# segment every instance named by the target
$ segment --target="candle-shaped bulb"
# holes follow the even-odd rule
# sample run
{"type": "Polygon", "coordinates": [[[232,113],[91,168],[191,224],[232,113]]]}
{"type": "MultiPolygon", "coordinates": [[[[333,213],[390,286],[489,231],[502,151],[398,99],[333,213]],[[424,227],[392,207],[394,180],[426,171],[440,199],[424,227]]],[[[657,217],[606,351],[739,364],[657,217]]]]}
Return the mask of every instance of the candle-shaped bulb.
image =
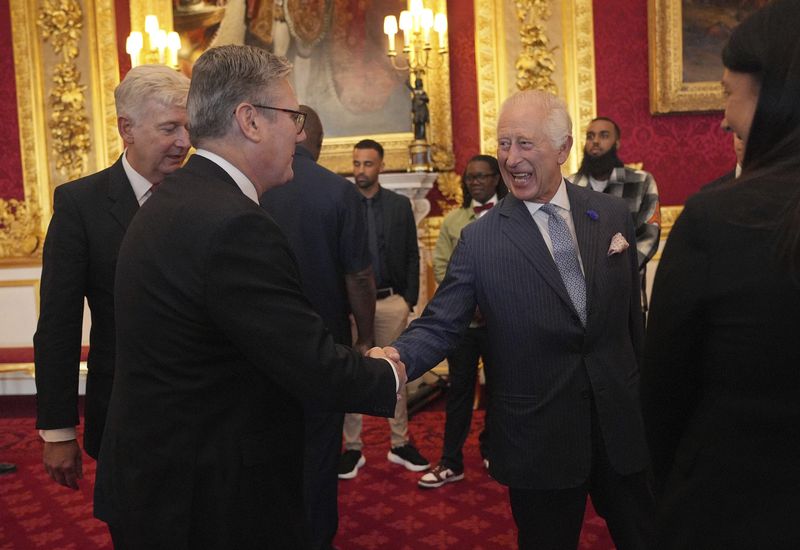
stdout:
{"type": "Polygon", "coordinates": [[[140,63],[140,55],[143,45],[143,37],[141,32],[133,32],[127,37],[126,44],[126,52],[131,56],[131,66],[136,68],[140,63]]]}
{"type": "Polygon", "coordinates": [[[443,51],[446,47],[446,34],[448,27],[447,19],[445,13],[436,13],[434,20],[434,29],[437,33],[439,38],[439,48],[443,51]]]}
{"type": "Polygon", "coordinates": [[[168,57],[167,64],[171,67],[178,68],[178,54],[181,48],[181,42],[179,34],[172,30],[167,37],[167,47],[168,57]]]}
{"type": "Polygon", "coordinates": [[[434,17],[432,9],[424,9],[421,14],[420,22],[422,29],[424,38],[424,42],[426,46],[430,46],[430,33],[434,23],[434,17]]]}
{"type": "Polygon", "coordinates": [[[411,12],[407,10],[403,10],[400,15],[399,22],[399,28],[403,31],[404,37],[404,42],[405,48],[407,51],[410,47],[411,39],[411,33],[413,25],[412,16],[411,12]]]}
{"type": "Polygon", "coordinates": [[[384,22],[384,32],[388,38],[389,51],[390,53],[395,51],[395,36],[398,31],[397,19],[394,15],[390,15],[385,17],[384,22]]]}

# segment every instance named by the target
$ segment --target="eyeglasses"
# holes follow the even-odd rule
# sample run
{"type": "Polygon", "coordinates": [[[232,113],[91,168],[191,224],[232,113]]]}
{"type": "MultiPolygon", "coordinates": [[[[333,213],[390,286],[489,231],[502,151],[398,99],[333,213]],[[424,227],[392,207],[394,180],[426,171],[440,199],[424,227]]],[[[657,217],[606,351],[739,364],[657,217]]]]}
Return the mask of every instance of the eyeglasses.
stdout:
{"type": "Polygon", "coordinates": [[[255,107],[259,108],[284,112],[290,115],[295,125],[298,136],[303,130],[306,118],[306,114],[302,112],[294,110],[282,108],[268,106],[256,104],[251,104],[255,107]]]}
{"type": "Polygon", "coordinates": [[[469,174],[465,175],[463,179],[465,183],[469,183],[477,181],[483,184],[486,183],[493,177],[498,174],[495,172],[490,173],[483,173],[469,174]]]}

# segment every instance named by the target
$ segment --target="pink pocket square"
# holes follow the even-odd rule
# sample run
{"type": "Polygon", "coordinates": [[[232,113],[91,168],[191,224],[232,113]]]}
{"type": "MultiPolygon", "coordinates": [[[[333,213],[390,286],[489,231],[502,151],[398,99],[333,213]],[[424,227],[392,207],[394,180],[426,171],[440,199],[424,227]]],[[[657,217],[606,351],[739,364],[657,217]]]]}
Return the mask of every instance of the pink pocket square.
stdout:
{"type": "Polygon", "coordinates": [[[622,234],[618,232],[612,237],[610,245],[607,254],[609,256],[620,253],[624,251],[629,248],[629,243],[622,234]]]}

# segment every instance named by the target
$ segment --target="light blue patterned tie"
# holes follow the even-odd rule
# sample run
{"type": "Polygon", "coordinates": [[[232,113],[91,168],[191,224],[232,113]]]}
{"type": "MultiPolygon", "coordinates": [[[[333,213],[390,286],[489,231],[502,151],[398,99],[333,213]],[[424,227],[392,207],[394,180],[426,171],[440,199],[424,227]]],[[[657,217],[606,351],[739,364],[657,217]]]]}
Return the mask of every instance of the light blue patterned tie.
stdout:
{"type": "Polygon", "coordinates": [[[567,291],[583,325],[586,326],[586,295],[585,280],[579,262],[573,239],[566,222],[558,212],[558,207],[550,203],[542,205],[541,210],[548,215],[548,228],[553,248],[553,254],[555,262],[567,291]]]}

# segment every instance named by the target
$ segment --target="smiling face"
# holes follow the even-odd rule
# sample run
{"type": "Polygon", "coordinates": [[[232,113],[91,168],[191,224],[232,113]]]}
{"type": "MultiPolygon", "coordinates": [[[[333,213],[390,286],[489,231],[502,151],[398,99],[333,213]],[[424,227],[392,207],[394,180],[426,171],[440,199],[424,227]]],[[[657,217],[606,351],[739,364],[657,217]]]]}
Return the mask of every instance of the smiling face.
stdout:
{"type": "Polygon", "coordinates": [[[484,204],[495,194],[499,182],[500,174],[494,171],[488,162],[481,160],[473,160],[468,163],[464,176],[464,181],[471,197],[479,203],[484,204]]]}
{"type": "Polygon", "coordinates": [[[725,69],[723,75],[722,82],[725,99],[725,116],[722,124],[732,130],[742,141],[743,149],[746,146],[758,100],[760,89],[760,82],[751,74],[732,71],[725,69]]]}
{"type": "Polygon", "coordinates": [[[567,159],[572,143],[570,135],[559,148],[554,147],[544,130],[547,113],[542,105],[519,103],[510,105],[501,112],[498,125],[498,160],[503,178],[513,195],[520,200],[544,203],[549,202],[556,192],[562,180],[560,167],[567,159]]]}
{"type": "Polygon", "coordinates": [[[126,157],[131,166],[151,183],[160,183],[166,176],[179,168],[187,155],[190,145],[187,128],[188,121],[185,107],[167,106],[152,99],[145,102],[135,120],[121,115],[118,119],[118,126],[127,150],[126,157]]]}

